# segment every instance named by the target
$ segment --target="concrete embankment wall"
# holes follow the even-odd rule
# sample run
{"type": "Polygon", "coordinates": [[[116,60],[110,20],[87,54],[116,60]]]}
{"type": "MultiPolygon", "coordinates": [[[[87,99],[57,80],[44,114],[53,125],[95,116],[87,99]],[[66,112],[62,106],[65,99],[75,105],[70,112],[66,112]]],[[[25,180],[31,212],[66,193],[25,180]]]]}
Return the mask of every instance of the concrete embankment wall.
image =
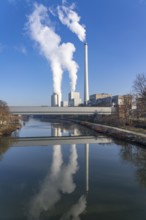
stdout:
{"type": "Polygon", "coordinates": [[[137,144],[140,144],[146,147],[146,134],[143,134],[127,130],[114,127],[98,124],[96,124],[84,121],[76,121],[76,123],[80,124],[89,128],[90,128],[99,133],[102,133],[114,138],[129,142],[137,144]]]}

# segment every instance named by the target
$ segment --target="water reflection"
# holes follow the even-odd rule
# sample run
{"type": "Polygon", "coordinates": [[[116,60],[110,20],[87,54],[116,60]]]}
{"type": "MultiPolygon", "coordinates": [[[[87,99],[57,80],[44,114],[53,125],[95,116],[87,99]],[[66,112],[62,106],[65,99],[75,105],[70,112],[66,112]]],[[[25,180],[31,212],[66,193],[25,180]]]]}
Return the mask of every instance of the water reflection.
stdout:
{"type": "Polygon", "coordinates": [[[136,172],[138,180],[141,184],[146,187],[146,149],[139,147],[133,146],[135,145],[125,143],[124,145],[123,143],[121,149],[120,154],[122,159],[126,161],[128,161],[132,163],[136,166],[137,170],[136,172]]]}
{"type": "Polygon", "coordinates": [[[82,195],[79,199],[76,204],[73,205],[67,213],[65,213],[61,219],[62,220],[66,220],[70,219],[75,220],[80,220],[79,216],[85,211],[87,204],[87,200],[85,195],[82,195]]]}
{"type": "MultiPolygon", "coordinates": [[[[56,123],[50,126],[50,136],[55,136],[51,138],[29,138],[17,139],[17,143],[11,143],[7,138],[7,142],[0,140],[0,154],[3,155],[8,150],[5,157],[0,163],[0,186],[1,190],[0,203],[0,219],[8,219],[6,220],[16,219],[43,220],[50,219],[65,220],[69,219],[76,220],[82,219],[82,215],[87,219],[133,219],[135,220],[139,214],[143,217],[146,213],[145,208],[145,201],[146,195],[144,185],[146,188],[146,150],[134,145],[129,144],[119,141],[114,142],[106,137],[100,136],[94,139],[94,142],[86,137],[62,137],[63,135],[72,130],[71,136],[77,132],[76,128],[68,130],[66,126],[64,129],[62,125],[56,123]],[[79,138],[81,142],[77,142],[79,138]],[[7,149],[11,146],[11,150],[7,149]],[[55,138],[57,136],[60,138],[55,138]]],[[[42,130],[43,125],[39,126],[42,130]]]]}
{"type": "Polygon", "coordinates": [[[61,147],[60,145],[56,145],[54,146],[53,147],[53,158],[51,168],[45,179],[41,185],[40,190],[37,195],[33,198],[31,204],[30,213],[31,219],[39,219],[40,215],[44,212],[49,210],[53,208],[57,202],[61,199],[61,194],[71,194],[75,189],[76,185],[73,180],[73,175],[77,172],[78,168],[78,164],[77,159],[78,157],[76,147],[75,145],[72,145],[70,149],[70,155],[68,164],[66,164],[63,160],[62,154],[61,147]]]}
{"type": "Polygon", "coordinates": [[[86,184],[85,187],[87,193],[89,189],[89,144],[85,144],[85,178],[86,176],[85,182],[86,184]]]}
{"type": "Polygon", "coordinates": [[[3,158],[3,154],[6,153],[9,148],[14,141],[9,137],[1,137],[0,140],[0,160],[4,159],[3,158]]]}
{"type": "MultiPolygon", "coordinates": [[[[73,178],[79,168],[78,161],[78,156],[76,147],[75,143],[70,146],[69,160],[67,164],[64,160],[63,162],[63,156],[62,152],[61,145],[54,145],[53,147],[53,151],[52,162],[50,170],[47,175],[45,179],[42,183],[39,191],[34,197],[31,202],[30,209],[30,219],[40,219],[40,216],[42,216],[49,211],[53,209],[58,202],[62,198],[63,194],[70,194],[74,192],[76,187],[76,185],[73,178]]],[[[69,210],[64,214],[63,214],[61,218],[62,220],[71,219],[75,220],[80,219],[79,216],[85,211],[86,207],[86,203],[87,203],[85,195],[81,195],[83,196],[80,196],[76,203],[71,206],[69,210]]],[[[88,180],[89,172],[89,161],[88,163],[89,155],[88,157],[89,151],[89,144],[85,144],[85,172],[86,177],[85,179],[86,187],[86,192],[88,192],[89,188],[89,178],[88,180]]],[[[52,126],[51,133],[52,136],[62,136],[62,133],[60,127],[56,126],[52,126]]]]}
{"type": "MultiPolygon", "coordinates": [[[[16,131],[17,132],[13,132],[12,136],[15,137],[24,137],[47,136],[77,136],[82,135],[87,132],[87,129],[82,128],[82,127],[75,124],[73,124],[69,122],[62,122],[58,123],[54,122],[55,123],[45,122],[43,120],[43,122],[38,119],[37,120],[32,118],[24,124],[23,125],[21,129],[16,131]],[[54,134],[55,135],[52,135],[52,130],[54,134]],[[54,133],[55,132],[57,133],[54,133]]],[[[88,132],[91,133],[90,129],[88,132]]]]}
{"type": "Polygon", "coordinates": [[[74,124],[68,123],[62,124],[64,123],[55,123],[51,124],[51,135],[54,136],[78,136],[84,133],[84,129],[82,130],[81,131],[81,127],[74,124]]]}

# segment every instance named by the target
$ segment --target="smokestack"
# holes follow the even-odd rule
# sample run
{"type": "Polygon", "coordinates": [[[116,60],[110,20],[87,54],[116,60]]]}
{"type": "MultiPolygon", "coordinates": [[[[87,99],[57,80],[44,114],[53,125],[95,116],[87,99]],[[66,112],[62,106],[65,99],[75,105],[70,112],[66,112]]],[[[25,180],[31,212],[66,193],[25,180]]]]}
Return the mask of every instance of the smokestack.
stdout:
{"type": "Polygon", "coordinates": [[[84,43],[84,104],[87,105],[89,99],[89,95],[88,80],[88,47],[87,43],[84,43]]]}

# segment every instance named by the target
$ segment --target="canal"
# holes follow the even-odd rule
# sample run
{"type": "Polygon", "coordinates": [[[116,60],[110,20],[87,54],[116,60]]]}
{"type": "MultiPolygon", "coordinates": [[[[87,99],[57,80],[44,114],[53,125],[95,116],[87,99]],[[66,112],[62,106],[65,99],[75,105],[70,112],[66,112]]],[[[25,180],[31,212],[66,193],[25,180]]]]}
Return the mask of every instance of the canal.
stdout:
{"type": "Polygon", "coordinates": [[[45,122],[32,118],[25,123],[21,129],[17,131],[10,137],[0,138],[0,220],[73,220],[108,220],[146,220],[146,149],[142,148],[138,146],[115,140],[100,134],[96,134],[84,127],[66,122],[45,122]]]}

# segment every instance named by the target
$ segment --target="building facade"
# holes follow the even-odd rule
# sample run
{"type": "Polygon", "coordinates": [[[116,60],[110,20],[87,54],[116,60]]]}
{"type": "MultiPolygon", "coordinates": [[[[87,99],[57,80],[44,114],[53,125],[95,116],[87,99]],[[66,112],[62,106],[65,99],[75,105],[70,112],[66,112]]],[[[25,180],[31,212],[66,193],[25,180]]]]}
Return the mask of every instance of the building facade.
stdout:
{"type": "Polygon", "coordinates": [[[79,106],[82,102],[81,98],[80,97],[80,93],[78,92],[70,92],[68,98],[68,106],[72,107],[77,106],[79,106]]]}
{"type": "Polygon", "coordinates": [[[132,95],[121,95],[123,96],[115,95],[117,96],[113,96],[112,99],[113,106],[117,109],[117,114],[119,118],[129,118],[130,114],[131,114],[132,106],[132,95]]]}
{"type": "Polygon", "coordinates": [[[112,106],[112,96],[111,94],[101,93],[100,94],[96,94],[90,95],[89,105],[92,106],[98,106],[103,107],[101,106],[108,107],[112,106]]]}
{"type": "Polygon", "coordinates": [[[68,101],[61,101],[61,107],[68,107],[68,101]]]}

